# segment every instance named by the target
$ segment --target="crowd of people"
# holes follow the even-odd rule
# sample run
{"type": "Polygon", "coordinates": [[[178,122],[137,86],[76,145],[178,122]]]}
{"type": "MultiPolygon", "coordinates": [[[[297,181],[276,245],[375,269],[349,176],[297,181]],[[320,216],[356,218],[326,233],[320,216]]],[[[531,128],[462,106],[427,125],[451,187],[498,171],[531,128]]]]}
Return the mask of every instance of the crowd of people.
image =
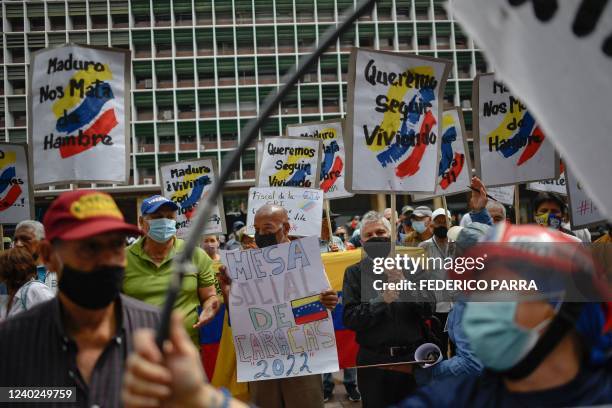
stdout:
{"type": "MultiPolygon", "coordinates": [[[[205,236],[192,256],[193,269],[185,277],[174,307],[169,340],[160,351],[153,340],[173,270],[172,260],[182,251],[186,242],[176,237],[177,204],[159,195],[143,200],[137,226],[128,224],[110,195],[92,190],[78,190],[61,194],[46,211],[42,223],[33,220],[17,224],[12,247],[0,253],[0,385],[18,387],[76,387],[78,405],[106,407],[196,406],[201,407],[245,406],[243,402],[207,383],[199,352],[199,328],[211,321],[228,300],[232,282],[220,260],[220,251],[261,248],[291,241],[288,213],[282,206],[265,205],[255,213],[254,234],[250,234],[243,221],[234,222],[229,237],[205,236]]],[[[320,237],[320,253],[357,250],[363,253],[360,261],[345,270],[341,296],[331,288],[320,292],[320,302],[331,311],[342,301],[344,326],[354,331],[358,345],[357,367],[344,369],[343,380],[349,401],[362,401],[363,407],[412,406],[567,406],[612,404],[612,302],[571,303],[545,297],[536,301],[471,302],[435,293],[423,302],[403,301],[404,292],[396,290],[375,291],[371,282],[373,258],[388,256],[393,247],[415,247],[429,258],[454,258],[480,241],[509,242],[517,235],[552,247],[547,257],[555,256],[555,243],[591,242],[590,231],[571,231],[563,198],[551,193],[540,193],[535,200],[531,225],[513,225],[508,222],[504,205],[488,199],[485,186],[474,177],[466,214],[459,220],[445,208],[403,206],[399,215],[388,209],[353,217],[344,225],[335,226],[336,214],[323,212],[320,237]],[[413,360],[415,351],[423,343],[438,344],[443,361],[428,367],[401,363],[413,360]]],[[[320,407],[333,397],[335,383],[332,373],[249,382],[250,404],[261,407],[320,407]]],[[[407,270],[390,269],[383,276],[388,283],[410,278],[407,270]]],[[[426,272],[442,280],[447,271],[440,269],[426,272]]],[[[607,231],[596,241],[609,244],[612,231],[607,231]]]]}

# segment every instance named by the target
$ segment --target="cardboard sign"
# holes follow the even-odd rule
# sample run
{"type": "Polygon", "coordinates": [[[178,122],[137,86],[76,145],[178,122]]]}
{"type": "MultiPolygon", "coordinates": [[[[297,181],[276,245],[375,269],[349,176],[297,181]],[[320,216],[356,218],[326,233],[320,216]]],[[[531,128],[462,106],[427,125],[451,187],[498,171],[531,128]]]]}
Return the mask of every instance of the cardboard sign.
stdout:
{"type": "Polygon", "coordinates": [[[563,172],[558,179],[534,182],[527,184],[527,189],[534,191],[541,192],[551,192],[556,193],[562,195],[567,195],[567,183],[565,175],[565,172],[563,172]]]}
{"type": "Polygon", "coordinates": [[[360,49],[352,49],[349,66],[347,128],[346,140],[347,158],[347,190],[354,192],[372,193],[415,192],[434,192],[435,188],[441,137],[440,133],[442,94],[450,67],[450,62],[432,58],[360,49]]]}
{"type": "Polygon", "coordinates": [[[232,279],[229,303],[233,339],[236,352],[238,382],[277,379],[338,371],[339,367],[333,323],[330,314],[320,301],[320,293],[330,287],[321,260],[318,237],[307,237],[287,243],[259,249],[222,252],[222,261],[232,279]]]}
{"type": "Polygon", "coordinates": [[[322,145],[320,140],[297,137],[290,138],[286,137],[282,138],[264,138],[263,148],[256,178],[260,187],[289,187],[318,188],[319,182],[320,161],[322,145]]]}
{"type": "Polygon", "coordinates": [[[612,164],[610,157],[610,130],[612,126],[609,98],[612,93],[610,74],[612,70],[612,42],[611,37],[612,7],[604,2],[574,1],[539,2],[533,1],[475,0],[452,2],[454,14],[464,30],[483,48],[486,57],[496,68],[498,74],[516,94],[521,96],[537,118],[546,135],[550,137],[556,149],[580,179],[585,181],[585,188],[603,212],[612,218],[612,189],[610,183],[612,164]]]}
{"type": "Polygon", "coordinates": [[[324,198],[329,199],[333,199],[349,197],[354,195],[345,190],[345,173],[346,169],[343,130],[343,124],[341,119],[334,120],[308,123],[287,126],[287,136],[294,137],[309,137],[321,140],[323,148],[320,176],[320,187],[324,192],[324,198]]]}
{"type": "Polygon", "coordinates": [[[323,203],[323,191],[314,189],[306,189],[291,187],[255,187],[249,189],[247,217],[247,232],[254,235],[254,222],[255,214],[259,208],[266,204],[275,204],[281,206],[287,210],[291,227],[289,235],[294,236],[319,236],[321,231],[323,203]]]}
{"type": "Polygon", "coordinates": [[[27,145],[23,144],[0,143],[0,224],[16,224],[22,221],[34,218],[33,188],[29,177],[30,169],[28,164],[27,145]]]}
{"type": "MultiPolygon", "coordinates": [[[[201,199],[206,200],[217,180],[216,170],[217,166],[215,159],[202,159],[177,162],[161,166],[160,170],[163,194],[167,198],[177,203],[180,207],[177,214],[177,237],[182,238],[188,235],[192,219],[195,215],[198,203],[201,199]]],[[[226,233],[225,219],[222,196],[220,196],[202,235],[213,234],[226,233]]]]}
{"type": "Polygon", "coordinates": [[[443,112],[443,130],[442,134],[440,159],[438,167],[438,176],[436,186],[436,190],[433,195],[413,194],[414,201],[428,200],[436,196],[447,196],[468,191],[471,180],[471,163],[467,141],[465,135],[465,128],[463,122],[463,116],[459,108],[443,112]]]}
{"type": "Polygon", "coordinates": [[[514,201],[515,185],[510,186],[496,187],[486,188],[487,193],[492,197],[503,204],[507,205],[512,206],[514,205],[514,201]]]}
{"type": "Polygon", "coordinates": [[[40,50],[33,54],[30,69],[29,108],[29,141],[34,169],[33,179],[36,187],[74,182],[127,183],[129,175],[129,143],[130,51],[117,49],[67,45],[62,47],[40,50]]]}
{"type": "Polygon", "coordinates": [[[532,181],[558,178],[559,173],[558,160],[552,144],[535,121],[533,116],[522,102],[509,92],[507,88],[491,74],[476,76],[473,87],[474,150],[477,173],[486,186],[500,186],[532,181]]]}
{"type": "Polygon", "coordinates": [[[569,169],[566,168],[566,176],[568,199],[569,205],[571,230],[577,230],[593,226],[606,222],[606,217],[600,211],[597,206],[589,196],[583,186],[569,169]]]}

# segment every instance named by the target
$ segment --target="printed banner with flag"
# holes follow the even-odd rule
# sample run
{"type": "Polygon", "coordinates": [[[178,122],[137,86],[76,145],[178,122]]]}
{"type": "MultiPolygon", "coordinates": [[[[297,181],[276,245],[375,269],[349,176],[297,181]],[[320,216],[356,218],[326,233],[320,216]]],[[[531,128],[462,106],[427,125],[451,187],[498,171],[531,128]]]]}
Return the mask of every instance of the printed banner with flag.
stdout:
{"type": "Polygon", "coordinates": [[[29,99],[29,137],[34,167],[33,179],[36,186],[41,186],[74,182],[99,182],[128,183],[128,164],[129,144],[127,143],[129,110],[130,81],[129,68],[130,54],[128,50],[72,45],[66,45],[61,47],[45,49],[35,52],[32,57],[29,99]]]}
{"type": "Polygon", "coordinates": [[[16,224],[21,221],[33,218],[33,209],[31,185],[29,178],[29,170],[27,156],[27,146],[23,144],[0,143],[0,224],[16,224]]]}
{"type": "MultiPolygon", "coordinates": [[[[237,383],[236,378],[236,356],[232,338],[231,330],[224,305],[213,321],[201,328],[200,336],[202,360],[207,375],[213,385],[227,387],[234,396],[243,400],[248,400],[248,392],[247,383],[237,383]]],[[[355,332],[345,327],[343,323],[343,317],[342,286],[344,274],[347,267],[356,263],[361,259],[362,254],[359,250],[320,254],[331,288],[339,293],[340,301],[332,313],[332,317],[337,346],[339,365],[341,369],[356,366],[356,358],[359,347],[355,340],[355,332]]],[[[421,256],[423,250],[419,248],[407,248],[399,247],[398,253],[414,256],[421,256]]],[[[215,263],[217,268],[221,264],[215,263]]]]}

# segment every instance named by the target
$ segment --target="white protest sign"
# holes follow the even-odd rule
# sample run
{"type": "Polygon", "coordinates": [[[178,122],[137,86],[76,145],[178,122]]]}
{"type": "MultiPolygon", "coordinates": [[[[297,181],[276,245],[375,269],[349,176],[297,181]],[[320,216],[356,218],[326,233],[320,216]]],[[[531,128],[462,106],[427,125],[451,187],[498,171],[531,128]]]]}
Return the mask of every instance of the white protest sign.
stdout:
{"type": "Polygon", "coordinates": [[[572,172],[566,167],[566,177],[568,198],[570,214],[570,222],[572,230],[576,230],[600,224],[606,222],[606,217],[601,213],[596,205],[583,188],[583,184],[579,182],[572,172]]]}
{"type": "Polygon", "coordinates": [[[307,123],[287,126],[287,136],[294,137],[309,137],[321,140],[323,145],[323,150],[320,175],[320,184],[319,188],[324,191],[324,198],[329,199],[333,199],[349,197],[354,195],[345,190],[345,176],[346,166],[342,119],[336,119],[327,121],[307,123]]]}
{"type": "Polygon", "coordinates": [[[291,225],[289,235],[294,236],[319,236],[321,231],[323,204],[323,190],[297,188],[293,187],[254,187],[249,189],[247,217],[247,223],[246,225],[248,234],[254,234],[254,222],[255,214],[260,207],[267,204],[273,204],[281,206],[287,210],[290,224],[291,225]]]}
{"type": "Polygon", "coordinates": [[[609,3],[572,0],[546,2],[494,0],[452,1],[453,13],[464,29],[484,50],[486,58],[495,66],[498,74],[516,94],[522,97],[541,125],[546,135],[550,137],[556,149],[580,179],[586,181],[585,187],[591,197],[597,201],[602,211],[612,218],[612,190],[609,177],[612,173],[610,134],[612,127],[609,99],[612,92],[612,41],[611,37],[612,7],[609,3]]]}
{"type": "Polygon", "coordinates": [[[16,224],[22,221],[34,218],[34,207],[32,186],[29,177],[29,170],[26,144],[0,143],[0,224],[16,224]]]}
{"type": "MultiPolygon", "coordinates": [[[[216,169],[216,159],[202,159],[184,161],[165,165],[160,168],[163,196],[177,203],[180,207],[177,214],[177,237],[182,238],[187,236],[192,220],[195,215],[199,199],[206,200],[217,180],[216,169]]],[[[226,232],[222,195],[220,196],[212,212],[206,227],[201,235],[212,234],[220,234],[226,232]]]]}
{"type": "Polygon", "coordinates": [[[514,205],[514,200],[515,186],[511,186],[495,187],[487,187],[486,190],[489,195],[501,203],[510,206],[514,205]]]}
{"type": "Polygon", "coordinates": [[[499,186],[539,180],[556,178],[559,172],[558,165],[559,161],[552,144],[536,123],[534,118],[522,102],[509,92],[507,88],[491,74],[476,76],[473,87],[473,96],[474,150],[477,173],[486,186],[499,186]]]}
{"type": "Polygon", "coordinates": [[[285,137],[264,138],[263,148],[259,165],[257,177],[259,187],[279,187],[283,186],[290,187],[315,188],[319,187],[319,177],[321,146],[321,140],[296,137],[291,138],[285,137]]]}
{"type": "Polygon", "coordinates": [[[437,175],[436,189],[434,195],[420,194],[412,194],[414,201],[421,201],[429,199],[435,196],[446,196],[469,191],[469,187],[471,180],[471,162],[463,122],[463,117],[460,109],[454,109],[443,112],[441,147],[441,152],[437,175]]]}
{"type": "Polygon", "coordinates": [[[34,170],[33,178],[35,186],[40,186],[73,182],[98,182],[127,183],[129,175],[129,143],[126,143],[129,134],[130,78],[129,70],[130,52],[126,50],[67,45],[62,47],[41,50],[34,53],[30,68],[29,111],[29,140],[34,170]]]}
{"type": "Polygon", "coordinates": [[[567,195],[567,184],[565,176],[565,172],[563,172],[558,179],[534,182],[527,184],[527,189],[534,191],[543,192],[551,192],[563,195],[567,195]]]}
{"type": "Polygon", "coordinates": [[[360,49],[352,49],[349,65],[347,131],[346,135],[347,175],[346,189],[352,192],[374,193],[417,192],[434,192],[435,188],[440,146],[441,98],[450,66],[447,61],[425,57],[360,49]]]}
{"type": "Polygon", "coordinates": [[[238,382],[277,379],[339,371],[339,366],[334,329],[331,315],[319,301],[319,294],[330,287],[322,265],[318,237],[308,237],[260,249],[229,251],[222,252],[222,262],[228,269],[228,273],[232,280],[229,303],[233,339],[236,352],[238,382]]]}

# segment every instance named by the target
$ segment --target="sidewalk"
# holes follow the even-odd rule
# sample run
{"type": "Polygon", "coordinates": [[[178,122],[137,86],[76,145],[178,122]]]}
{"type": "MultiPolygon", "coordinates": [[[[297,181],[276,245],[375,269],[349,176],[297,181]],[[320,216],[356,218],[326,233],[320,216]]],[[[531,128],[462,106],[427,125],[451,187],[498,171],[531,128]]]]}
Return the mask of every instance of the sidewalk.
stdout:
{"type": "Polygon", "coordinates": [[[352,402],[348,400],[344,385],[343,385],[341,372],[333,374],[335,384],[333,397],[330,400],[330,401],[324,404],[325,408],[361,408],[362,406],[361,402],[352,402]]]}

